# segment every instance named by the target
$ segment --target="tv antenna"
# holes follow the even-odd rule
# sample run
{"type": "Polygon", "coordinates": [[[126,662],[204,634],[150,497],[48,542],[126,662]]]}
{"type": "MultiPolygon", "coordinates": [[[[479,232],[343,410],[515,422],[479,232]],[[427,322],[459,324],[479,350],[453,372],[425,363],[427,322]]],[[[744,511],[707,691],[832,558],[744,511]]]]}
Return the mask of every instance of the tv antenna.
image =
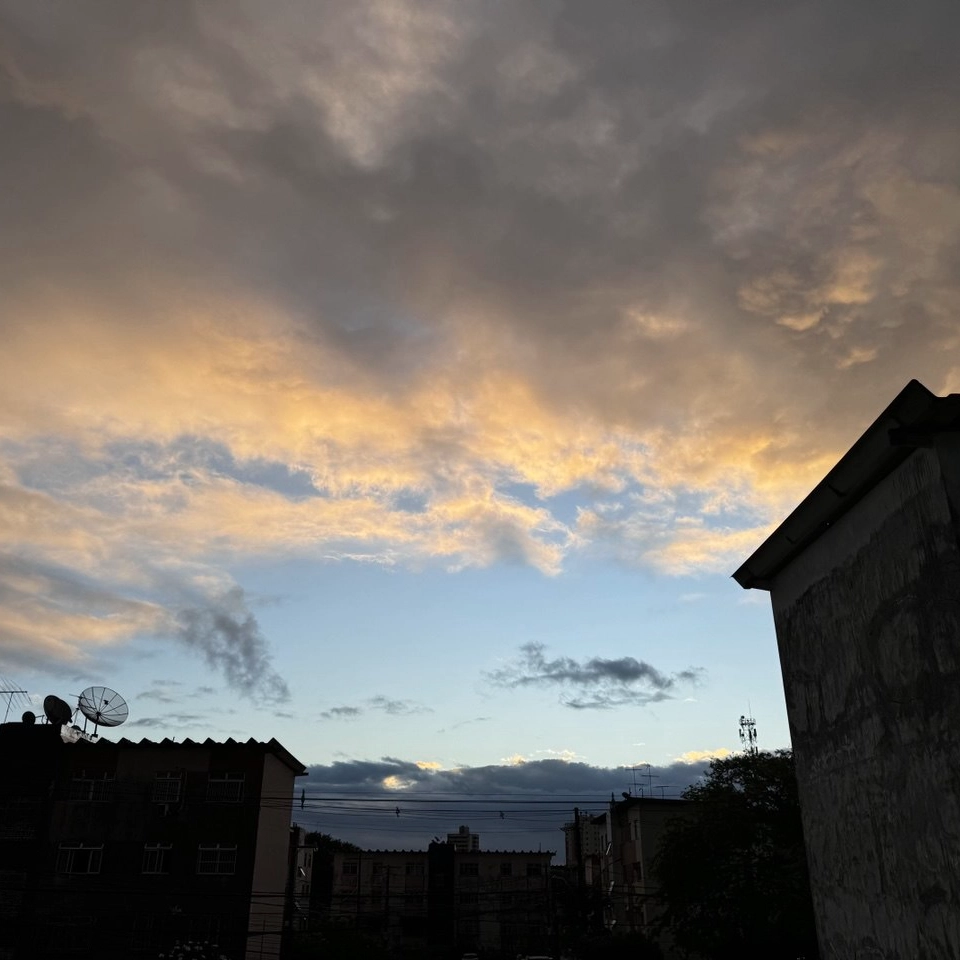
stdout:
{"type": "Polygon", "coordinates": [[[5,697],[7,698],[3,721],[6,724],[10,709],[14,702],[21,707],[28,708],[30,704],[27,698],[27,690],[15,689],[15,685],[0,676],[0,697],[5,697]]]}
{"type": "MultiPolygon", "coordinates": [[[[640,779],[646,778],[647,782],[647,795],[653,797],[653,790],[652,779],[659,779],[659,775],[652,774],[651,763],[645,762],[632,766],[630,769],[633,775],[633,787],[632,794],[636,796],[638,789],[638,771],[643,770],[644,772],[639,774],[640,779]]],[[[642,786],[639,786],[639,797],[645,796],[642,786]]]]}
{"type": "Polygon", "coordinates": [[[115,727],[120,725],[128,719],[129,710],[126,702],[122,696],[112,689],[101,686],[87,687],[79,696],[78,708],[85,718],[84,731],[86,733],[86,720],[94,722],[94,736],[96,736],[98,726],[115,727]]]}
{"type": "Polygon", "coordinates": [[[758,755],[756,723],[755,718],[741,714],[739,725],[739,737],[744,751],[747,755],[753,756],[758,755]]]}

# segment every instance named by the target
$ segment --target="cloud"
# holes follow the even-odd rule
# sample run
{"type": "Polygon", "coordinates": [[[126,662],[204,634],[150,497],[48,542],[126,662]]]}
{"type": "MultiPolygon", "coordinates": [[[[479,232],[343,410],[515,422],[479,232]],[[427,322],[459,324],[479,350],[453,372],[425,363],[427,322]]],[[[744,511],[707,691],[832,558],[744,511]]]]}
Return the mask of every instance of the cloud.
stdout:
{"type": "MultiPolygon", "coordinates": [[[[540,849],[558,851],[562,860],[563,846],[558,829],[573,818],[573,806],[578,806],[584,815],[605,813],[612,798],[634,789],[635,776],[630,766],[598,767],[573,759],[534,759],[517,756],[498,763],[479,767],[443,768],[436,764],[385,756],[377,760],[350,759],[308,766],[305,811],[297,813],[297,821],[372,849],[394,848],[425,849],[434,835],[443,836],[464,822],[481,835],[481,849],[540,849]]],[[[649,768],[654,796],[676,797],[709,768],[706,760],[700,764],[680,762],[649,768]]]]}
{"type": "Polygon", "coordinates": [[[352,719],[370,711],[378,711],[394,717],[416,715],[433,711],[430,708],[413,700],[389,698],[383,695],[377,695],[364,701],[359,705],[344,705],[336,706],[324,711],[319,715],[323,719],[352,719]]]}
{"type": "Polygon", "coordinates": [[[227,682],[244,693],[257,696],[268,702],[278,703],[289,700],[289,690],[286,683],[272,668],[265,639],[255,618],[247,609],[243,590],[234,588],[204,606],[187,608],[178,612],[177,621],[179,638],[190,647],[199,650],[210,665],[223,672],[227,682]]]}
{"type": "Polygon", "coordinates": [[[600,557],[675,575],[732,569],[825,471],[911,375],[937,390],[956,388],[960,144],[953,119],[960,78],[950,46],[960,15],[951,5],[921,0],[877,16],[866,0],[813,9],[745,3],[721,16],[711,6],[615,1],[463,8],[448,1],[299,4],[269,16],[248,1],[137,19],[115,0],[90,17],[68,7],[43,17],[29,0],[2,0],[0,174],[18,187],[0,226],[3,348],[0,361],[0,538],[14,562],[2,573],[4,662],[82,662],[101,648],[145,636],[188,641],[247,691],[265,642],[249,610],[223,609],[237,561],[288,558],[464,569],[511,562],[559,576],[571,557],[600,557]]]}
{"type": "Polygon", "coordinates": [[[726,748],[718,748],[714,750],[693,750],[685,752],[676,758],[676,762],[680,763],[689,764],[702,765],[704,761],[709,761],[716,758],[722,759],[731,755],[732,751],[726,748]]]}
{"type": "Polygon", "coordinates": [[[353,706],[337,706],[323,712],[319,715],[323,719],[340,719],[353,718],[358,716],[363,712],[361,708],[353,706]]]}
{"type": "Polygon", "coordinates": [[[367,701],[372,709],[380,710],[391,716],[408,716],[432,711],[427,707],[414,701],[393,699],[378,695],[367,701]]]}
{"type": "Polygon", "coordinates": [[[442,733],[450,732],[475,723],[488,722],[494,718],[487,716],[480,716],[456,722],[447,727],[439,729],[437,732],[442,733]]]}
{"type": "Polygon", "coordinates": [[[496,686],[511,688],[530,686],[578,687],[584,693],[565,697],[560,701],[573,709],[603,709],[627,705],[641,705],[673,698],[673,691],[680,685],[697,683],[701,677],[702,669],[692,668],[672,674],[665,674],[647,663],[631,657],[612,659],[596,657],[581,661],[568,657],[559,657],[549,661],[545,655],[545,644],[529,643],[521,647],[521,655],[517,660],[485,675],[496,686]]]}

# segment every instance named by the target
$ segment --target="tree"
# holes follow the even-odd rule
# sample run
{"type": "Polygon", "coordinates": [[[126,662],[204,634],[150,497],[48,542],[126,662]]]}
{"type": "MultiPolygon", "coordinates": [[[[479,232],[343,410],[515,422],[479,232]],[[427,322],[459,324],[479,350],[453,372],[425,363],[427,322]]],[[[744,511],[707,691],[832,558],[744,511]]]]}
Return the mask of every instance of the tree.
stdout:
{"type": "Polygon", "coordinates": [[[669,822],[653,865],[666,911],[661,922],[679,948],[713,960],[761,958],[765,960],[816,960],[818,950],[792,751],[782,750],[715,759],[702,781],[687,789],[682,796],[693,802],[685,817],[669,822]]]}

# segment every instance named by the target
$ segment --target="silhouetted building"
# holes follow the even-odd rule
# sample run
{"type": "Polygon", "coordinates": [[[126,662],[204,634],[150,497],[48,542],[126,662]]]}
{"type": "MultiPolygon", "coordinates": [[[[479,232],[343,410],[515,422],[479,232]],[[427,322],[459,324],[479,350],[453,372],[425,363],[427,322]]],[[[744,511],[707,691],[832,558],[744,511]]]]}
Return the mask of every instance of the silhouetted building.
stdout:
{"type": "Polygon", "coordinates": [[[288,886],[291,807],[295,778],[307,772],[278,742],[108,741],[66,743],[57,725],[8,723],[0,726],[4,776],[0,784],[0,957],[61,960],[157,957],[179,939],[207,940],[231,959],[279,956],[288,886]]]}
{"type": "Polygon", "coordinates": [[[468,825],[460,825],[457,832],[447,834],[447,843],[453,847],[456,851],[463,852],[470,852],[479,851],[480,847],[480,839],[479,834],[471,833],[468,825]]]}
{"type": "Polygon", "coordinates": [[[939,398],[912,380],[824,479],[734,575],[742,587],[770,590],[795,758],[814,902],[823,956],[833,958],[955,958],[960,956],[960,884],[956,867],[960,837],[960,585],[960,394],[939,398]]]}
{"type": "Polygon", "coordinates": [[[554,852],[512,851],[459,851],[447,843],[431,843],[427,851],[365,851],[337,852],[334,857],[334,877],[330,918],[335,921],[354,924],[357,928],[383,935],[391,948],[403,947],[446,956],[455,951],[490,951],[513,957],[519,953],[546,953],[551,931],[550,864],[554,852]]]}
{"type": "Polygon", "coordinates": [[[603,859],[606,927],[620,931],[641,932],[653,939],[658,939],[656,924],[664,909],[659,897],[659,889],[652,870],[654,856],[659,852],[662,835],[669,821],[682,816],[691,810],[691,803],[687,800],[644,797],[629,797],[611,804],[607,820],[610,840],[609,851],[603,859]]]}

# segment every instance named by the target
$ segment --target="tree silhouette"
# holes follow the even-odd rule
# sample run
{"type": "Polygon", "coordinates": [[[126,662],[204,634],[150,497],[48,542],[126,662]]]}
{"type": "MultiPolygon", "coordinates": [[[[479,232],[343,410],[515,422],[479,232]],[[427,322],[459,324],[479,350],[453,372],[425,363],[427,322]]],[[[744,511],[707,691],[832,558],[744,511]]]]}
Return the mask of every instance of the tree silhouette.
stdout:
{"type": "Polygon", "coordinates": [[[816,960],[818,950],[792,751],[784,750],[716,759],[702,781],[686,790],[683,797],[696,803],[687,816],[669,823],[653,866],[666,909],[662,921],[678,948],[712,960],[761,958],[765,960],[816,960]]]}

